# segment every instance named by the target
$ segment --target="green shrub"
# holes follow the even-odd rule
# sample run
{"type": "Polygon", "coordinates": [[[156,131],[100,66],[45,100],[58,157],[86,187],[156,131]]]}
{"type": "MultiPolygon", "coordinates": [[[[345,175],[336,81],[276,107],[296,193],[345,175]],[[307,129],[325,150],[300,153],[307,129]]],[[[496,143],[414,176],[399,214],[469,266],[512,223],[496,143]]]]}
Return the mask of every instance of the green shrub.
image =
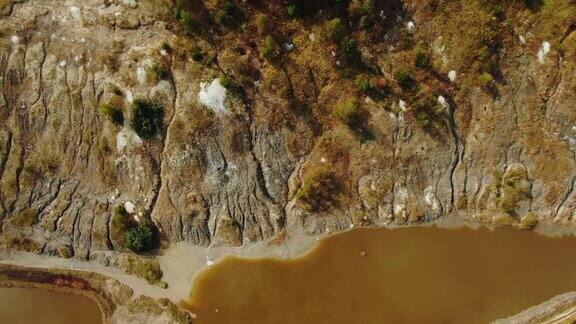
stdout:
{"type": "Polygon", "coordinates": [[[195,30],[196,24],[191,15],[188,11],[184,10],[180,10],[178,14],[179,20],[187,32],[191,33],[195,30]]]}
{"type": "Polygon", "coordinates": [[[496,4],[493,6],[492,13],[493,15],[499,19],[503,19],[504,17],[504,9],[502,5],[503,4],[496,4]]]}
{"type": "Polygon", "coordinates": [[[150,224],[142,224],[135,227],[130,228],[125,234],[125,246],[133,252],[140,253],[148,251],[156,247],[155,240],[155,236],[154,227],[150,224]]]}
{"type": "Polygon", "coordinates": [[[192,53],[192,58],[195,62],[199,62],[203,60],[204,56],[204,54],[199,50],[194,50],[192,53]]]}
{"type": "Polygon", "coordinates": [[[264,58],[270,61],[272,61],[278,58],[278,48],[277,44],[275,40],[272,36],[266,36],[264,40],[264,44],[262,50],[262,54],[264,58]]]}
{"type": "Polygon", "coordinates": [[[114,124],[119,126],[123,125],[124,119],[122,108],[118,106],[113,104],[112,102],[108,102],[101,105],[100,110],[101,114],[105,116],[114,124]]]}
{"type": "Polygon", "coordinates": [[[132,118],[131,125],[137,135],[144,139],[149,139],[151,138],[161,131],[162,127],[163,109],[162,107],[152,102],[138,99],[134,101],[132,108],[132,118]]]}
{"type": "Polygon", "coordinates": [[[356,85],[361,92],[367,94],[372,93],[375,87],[375,86],[373,81],[368,76],[364,75],[358,75],[355,81],[356,85]]]}
{"type": "Polygon", "coordinates": [[[222,9],[223,13],[229,16],[234,14],[236,12],[237,8],[235,2],[232,0],[225,0],[222,6],[222,9]]]}
{"type": "Polygon", "coordinates": [[[355,40],[349,37],[344,37],[340,44],[340,50],[342,55],[346,62],[350,65],[358,65],[361,61],[361,54],[357,44],[355,40]]]}
{"type": "Polygon", "coordinates": [[[160,44],[160,49],[165,51],[169,53],[172,50],[170,46],[166,41],[162,41],[161,46],[160,44]]]}
{"type": "Polygon", "coordinates": [[[412,87],[414,84],[414,80],[411,75],[408,69],[404,68],[405,67],[400,67],[395,71],[394,76],[395,79],[399,86],[404,89],[408,89],[412,87]]]}
{"type": "Polygon", "coordinates": [[[363,13],[369,15],[374,13],[375,11],[375,5],[374,0],[364,0],[362,5],[362,9],[363,13]]]}
{"type": "Polygon", "coordinates": [[[533,213],[529,213],[522,217],[522,218],[520,222],[521,227],[527,229],[531,229],[535,228],[538,224],[538,217],[533,213]]]}
{"type": "Polygon", "coordinates": [[[163,285],[166,284],[160,281],[163,275],[159,262],[157,260],[145,259],[133,255],[129,255],[121,262],[121,266],[127,274],[136,275],[136,276],[145,280],[151,284],[156,284],[163,285]]]}
{"type": "Polygon", "coordinates": [[[225,74],[223,74],[220,78],[220,85],[225,88],[229,90],[234,87],[234,82],[231,77],[225,74]]]}
{"type": "Polygon", "coordinates": [[[352,99],[347,99],[337,104],[333,109],[335,116],[344,123],[350,126],[354,126],[359,123],[360,117],[360,109],[359,104],[357,99],[351,98],[352,99]]]}
{"type": "Polygon", "coordinates": [[[429,59],[428,55],[427,54],[423,48],[419,46],[416,46],[413,50],[413,55],[414,65],[419,68],[424,68],[428,65],[429,59]]]}
{"type": "Polygon", "coordinates": [[[299,14],[299,10],[298,5],[293,3],[294,4],[289,4],[287,7],[287,12],[290,17],[295,17],[299,14]]]}
{"type": "Polygon", "coordinates": [[[297,200],[303,205],[305,209],[311,212],[316,211],[328,210],[337,203],[337,195],[341,188],[340,182],[333,171],[324,166],[320,166],[309,171],[304,180],[300,189],[296,194],[297,200]]]}
{"type": "Polygon", "coordinates": [[[491,74],[488,73],[484,73],[479,76],[479,81],[482,87],[486,88],[490,87],[493,83],[493,78],[491,74]]]}
{"type": "Polygon", "coordinates": [[[335,18],[326,23],[326,31],[330,39],[335,42],[339,42],[344,36],[345,34],[345,30],[343,26],[340,18],[335,18]]]}
{"type": "Polygon", "coordinates": [[[426,128],[432,124],[437,118],[439,116],[444,112],[444,108],[438,103],[434,96],[430,95],[427,95],[417,101],[413,104],[413,108],[415,119],[419,126],[426,128]]]}
{"type": "Polygon", "coordinates": [[[155,83],[161,80],[165,80],[169,79],[170,75],[170,73],[168,67],[164,64],[160,64],[156,63],[154,64],[148,68],[148,77],[149,81],[155,83]]]}
{"type": "Polygon", "coordinates": [[[418,125],[419,125],[424,128],[429,126],[430,124],[430,118],[427,112],[421,111],[417,113],[416,118],[418,125]]]}

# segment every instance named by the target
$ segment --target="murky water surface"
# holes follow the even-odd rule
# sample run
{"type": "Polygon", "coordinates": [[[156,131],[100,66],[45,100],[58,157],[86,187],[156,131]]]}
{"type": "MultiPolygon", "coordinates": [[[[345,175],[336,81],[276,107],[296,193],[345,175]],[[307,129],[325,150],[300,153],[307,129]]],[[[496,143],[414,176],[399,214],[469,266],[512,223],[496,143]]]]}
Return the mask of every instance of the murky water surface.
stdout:
{"type": "Polygon", "coordinates": [[[191,308],[197,315],[198,323],[381,323],[486,323],[494,319],[514,314],[530,306],[543,302],[556,295],[576,289],[576,237],[548,238],[529,231],[501,229],[495,231],[462,229],[446,230],[432,227],[389,230],[383,229],[361,229],[333,236],[321,242],[316,250],[300,259],[292,261],[266,259],[248,260],[230,256],[197,276],[189,302],[191,308]]]}
{"type": "Polygon", "coordinates": [[[87,324],[102,324],[102,317],[96,302],[85,296],[61,293],[37,289],[15,288],[0,288],[0,323],[21,324],[39,323],[52,324],[74,324],[78,323],[87,324]]]}

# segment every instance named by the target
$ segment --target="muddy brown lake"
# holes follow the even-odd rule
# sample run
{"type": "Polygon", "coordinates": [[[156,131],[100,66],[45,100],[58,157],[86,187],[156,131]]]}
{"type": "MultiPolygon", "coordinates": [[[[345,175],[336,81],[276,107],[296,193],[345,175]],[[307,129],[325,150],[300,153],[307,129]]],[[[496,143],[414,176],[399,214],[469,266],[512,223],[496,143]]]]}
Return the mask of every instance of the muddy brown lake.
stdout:
{"type": "Polygon", "coordinates": [[[102,316],[96,302],[89,298],[84,296],[43,290],[39,289],[17,288],[0,288],[0,323],[21,324],[39,323],[54,324],[73,324],[77,323],[88,324],[102,324],[102,316]]]}
{"type": "Polygon", "coordinates": [[[495,319],[512,315],[564,292],[576,290],[576,237],[549,238],[530,231],[507,229],[464,229],[450,230],[433,227],[417,227],[402,229],[357,229],[323,239],[309,254],[295,260],[226,258],[203,271],[196,277],[188,303],[190,308],[197,316],[197,323],[415,323],[487,323],[495,319]]]}

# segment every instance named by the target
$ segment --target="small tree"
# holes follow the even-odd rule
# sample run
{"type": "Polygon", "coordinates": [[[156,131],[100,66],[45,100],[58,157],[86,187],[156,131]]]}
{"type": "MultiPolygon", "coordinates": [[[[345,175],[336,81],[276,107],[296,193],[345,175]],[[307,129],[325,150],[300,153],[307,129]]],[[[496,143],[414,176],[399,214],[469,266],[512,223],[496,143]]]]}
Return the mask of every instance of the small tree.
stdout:
{"type": "Polygon", "coordinates": [[[155,103],[138,99],[134,101],[132,109],[132,118],[131,125],[137,135],[144,139],[150,139],[159,132],[162,128],[163,108],[155,103]]]}
{"type": "Polygon", "coordinates": [[[127,231],[125,235],[125,246],[132,251],[138,253],[149,251],[155,247],[155,240],[154,229],[151,225],[147,224],[145,225],[141,225],[132,228],[127,231]]]}
{"type": "Polygon", "coordinates": [[[342,56],[346,61],[350,65],[358,65],[361,61],[361,54],[357,44],[355,40],[349,37],[344,37],[340,44],[340,49],[342,56]]]}
{"type": "Polygon", "coordinates": [[[339,42],[344,36],[345,35],[345,31],[340,18],[336,18],[331,20],[326,24],[326,30],[328,35],[331,40],[335,42],[339,42]]]}

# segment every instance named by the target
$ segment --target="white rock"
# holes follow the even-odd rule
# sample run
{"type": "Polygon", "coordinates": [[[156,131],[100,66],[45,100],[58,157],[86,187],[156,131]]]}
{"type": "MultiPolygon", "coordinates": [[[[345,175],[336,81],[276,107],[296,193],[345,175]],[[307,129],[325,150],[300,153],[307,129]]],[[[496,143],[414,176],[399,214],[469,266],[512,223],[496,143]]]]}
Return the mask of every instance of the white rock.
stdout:
{"type": "Polygon", "coordinates": [[[401,111],[405,112],[406,110],[406,102],[400,99],[398,105],[399,103],[399,106],[401,110],[401,111]]]}
{"type": "Polygon", "coordinates": [[[80,9],[76,6],[70,6],[69,11],[70,9],[70,14],[74,20],[79,21],[81,20],[81,14],[80,9]]]}
{"type": "Polygon", "coordinates": [[[207,258],[206,265],[206,266],[210,266],[214,264],[214,262],[212,260],[208,259],[207,258]]]}
{"type": "Polygon", "coordinates": [[[123,3],[127,6],[131,8],[135,8],[137,5],[137,4],[136,0],[123,0],[123,3]]]}
{"type": "Polygon", "coordinates": [[[543,64],[545,63],[545,59],[551,48],[551,44],[547,41],[544,41],[541,46],[538,52],[537,56],[540,63],[543,64]]]}
{"type": "Polygon", "coordinates": [[[412,32],[415,28],[415,25],[413,21],[410,21],[406,23],[406,27],[408,31],[412,32]]]}
{"type": "Polygon", "coordinates": [[[526,44],[526,40],[524,36],[523,35],[519,35],[519,40],[521,44],[526,44]]]}
{"type": "Polygon", "coordinates": [[[146,83],[146,70],[142,67],[137,67],[136,72],[137,79],[140,84],[143,85],[146,83]]]}
{"type": "Polygon", "coordinates": [[[448,77],[451,82],[454,82],[455,81],[457,76],[457,72],[455,70],[452,70],[448,73],[448,77]]]}
{"type": "Polygon", "coordinates": [[[14,35],[10,37],[12,43],[15,45],[19,44],[20,40],[18,36],[16,35],[14,35]]]}
{"type": "Polygon", "coordinates": [[[66,61],[61,61],[59,64],[60,67],[66,67],[67,63],[66,61]]]}
{"type": "Polygon", "coordinates": [[[448,104],[444,96],[440,95],[440,97],[439,95],[437,99],[438,105],[439,103],[442,107],[447,108],[448,108],[448,104]]]}
{"type": "Polygon", "coordinates": [[[429,207],[435,212],[439,211],[439,203],[436,197],[435,196],[435,188],[432,186],[428,186],[424,191],[424,200],[429,207]]]}
{"type": "Polygon", "coordinates": [[[116,140],[117,150],[118,152],[122,152],[126,147],[131,146],[138,146],[142,144],[142,139],[134,132],[130,129],[125,127],[117,134],[116,140]]]}
{"type": "Polygon", "coordinates": [[[85,43],[86,42],[85,38],[81,38],[80,41],[81,43],[85,43]]]}
{"type": "Polygon", "coordinates": [[[315,35],[314,33],[311,33],[307,36],[309,37],[310,41],[314,41],[316,40],[315,35]]]}
{"type": "Polygon", "coordinates": [[[326,163],[326,158],[325,157],[321,157],[320,162],[322,163],[326,163]]]}
{"type": "Polygon", "coordinates": [[[166,50],[162,49],[160,52],[160,53],[162,56],[166,56],[167,54],[166,50]]]}
{"type": "Polygon", "coordinates": [[[125,96],[128,103],[133,103],[134,99],[134,97],[132,91],[128,90],[127,89],[125,96]]]}
{"type": "Polygon", "coordinates": [[[219,114],[227,114],[228,112],[224,104],[226,96],[227,91],[220,83],[220,79],[216,78],[209,84],[206,82],[202,82],[200,85],[199,97],[199,101],[210,108],[215,112],[219,114]]]}
{"type": "Polygon", "coordinates": [[[132,202],[128,201],[124,203],[124,207],[126,211],[130,214],[131,214],[135,211],[135,207],[136,207],[132,202]]]}

